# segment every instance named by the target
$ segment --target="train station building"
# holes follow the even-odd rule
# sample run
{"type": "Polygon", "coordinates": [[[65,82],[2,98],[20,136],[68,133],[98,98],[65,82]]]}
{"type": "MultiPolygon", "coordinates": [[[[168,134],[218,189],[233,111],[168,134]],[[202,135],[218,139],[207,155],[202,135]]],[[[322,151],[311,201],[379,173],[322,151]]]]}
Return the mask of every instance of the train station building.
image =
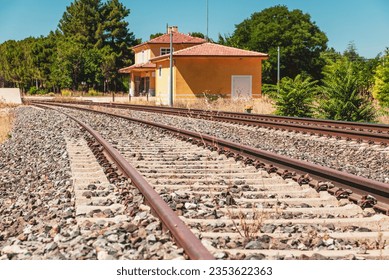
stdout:
{"type": "Polygon", "coordinates": [[[260,97],[262,84],[262,61],[268,58],[268,54],[244,50],[207,42],[205,39],[194,37],[178,32],[178,27],[168,28],[168,33],[131,48],[135,53],[135,64],[119,70],[120,73],[130,74],[130,96],[140,96],[148,94],[156,97],[157,104],[168,105],[171,87],[174,101],[181,100],[191,100],[209,94],[221,95],[225,97],[250,99],[260,97]],[[172,71],[173,77],[172,88],[170,84],[170,33],[172,33],[173,57],[172,71]]]}

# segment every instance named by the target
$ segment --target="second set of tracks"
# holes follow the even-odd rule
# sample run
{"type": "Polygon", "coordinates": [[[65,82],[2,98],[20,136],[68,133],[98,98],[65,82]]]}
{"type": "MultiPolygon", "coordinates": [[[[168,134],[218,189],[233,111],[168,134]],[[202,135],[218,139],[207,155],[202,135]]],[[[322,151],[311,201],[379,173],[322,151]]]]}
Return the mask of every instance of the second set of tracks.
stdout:
{"type": "Polygon", "coordinates": [[[83,114],[68,108],[66,113],[73,118],[88,120],[86,115],[93,114],[95,121],[85,127],[102,146],[121,171],[127,174],[135,185],[141,189],[150,205],[191,259],[201,259],[218,258],[223,259],[294,258],[346,258],[350,257],[379,258],[389,255],[385,241],[388,236],[388,185],[295,160],[290,161],[284,157],[212,137],[157,124],[157,130],[163,135],[157,137],[145,136],[141,128],[152,123],[135,124],[133,119],[84,109],[83,114]],[[100,128],[103,138],[90,127],[102,125],[104,117],[110,124],[100,128]],[[195,238],[185,227],[189,228],[202,242],[195,238]],[[164,204],[170,207],[158,209],[164,204]],[[105,139],[108,135],[110,145],[105,139]],[[123,129],[123,122],[128,123],[123,129]]]}
{"type": "Polygon", "coordinates": [[[87,106],[89,105],[112,108],[124,109],[148,112],[196,118],[209,120],[239,124],[254,126],[258,126],[267,128],[321,136],[334,137],[338,139],[355,140],[359,142],[366,142],[372,144],[389,145],[389,126],[384,124],[366,123],[335,121],[319,119],[290,117],[272,115],[254,114],[220,111],[193,109],[189,109],[173,107],[161,107],[155,106],[112,103],[77,101],[71,101],[70,104],[87,106]]]}

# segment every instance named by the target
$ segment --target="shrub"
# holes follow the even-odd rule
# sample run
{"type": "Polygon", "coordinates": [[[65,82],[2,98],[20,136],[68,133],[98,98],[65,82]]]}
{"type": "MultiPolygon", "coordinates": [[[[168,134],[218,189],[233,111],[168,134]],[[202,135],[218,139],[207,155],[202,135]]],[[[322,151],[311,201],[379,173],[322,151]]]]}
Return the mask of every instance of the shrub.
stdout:
{"type": "Polygon", "coordinates": [[[89,96],[99,96],[100,95],[99,92],[93,89],[89,89],[88,93],[86,94],[89,96]]]}
{"type": "Polygon", "coordinates": [[[313,113],[313,103],[314,97],[317,92],[316,81],[312,81],[311,77],[304,78],[300,75],[297,75],[294,80],[288,77],[283,78],[280,82],[279,89],[278,93],[278,87],[275,85],[270,86],[269,84],[266,88],[266,93],[275,100],[276,110],[276,114],[279,115],[297,117],[312,117],[313,113]]]}
{"type": "Polygon", "coordinates": [[[34,95],[37,93],[38,89],[37,87],[33,86],[28,90],[28,92],[29,94],[34,95]]]}
{"type": "Polygon", "coordinates": [[[63,89],[62,91],[61,89],[61,95],[67,97],[73,96],[72,95],[72,91],[71,91],[67,89],[63,89]]]}
{"type": "Polygon", "coordinates": [[[47,94],[48,91],[45,89],[38,89],[36,93],[40,95],[44,95],[47,94]]]}
{"type": "Polygon", "coordinates": [[[373,93],[374,97],[378,100],[381,106],[385,107],[389,107],[389,53],[383,58],[383,62],[377,68],[375,74],[375,80],[374,84],[373,93]]]}
{"type": "Polygon", "coordinates": [[[351,61],[346,60],[342,60],[333,63],[325,70],[322,89],[322,97],[320,101],[319,113],[321,118],[344,121],[367,122],[374,121],[375,117],[374,108],[371,101],[360,94],[363,89],[360,79],[360,74],[355,66],[351,61]]]}

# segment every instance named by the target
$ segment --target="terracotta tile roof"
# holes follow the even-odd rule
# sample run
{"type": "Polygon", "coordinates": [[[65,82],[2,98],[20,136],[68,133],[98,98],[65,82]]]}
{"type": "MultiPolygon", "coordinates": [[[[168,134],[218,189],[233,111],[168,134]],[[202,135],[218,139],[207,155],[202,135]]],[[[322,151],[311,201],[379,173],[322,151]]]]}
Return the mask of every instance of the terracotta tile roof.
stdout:
{"type": "MultiPolygon", "coordinates": [[[[253,51],[249,51],[231,47],[221,45],[212,43],[203,43],[205,44],[198,45],[177,51],[172,54],[176,57],[193,57],[197,56],[218,57],[263,57],[267,58],[268,56],[267,54],[253,51]]],[[[150,60],[154,61],[170,57],[168,55],[159,56],[150,60]]]]}
{"type": "Polygon", "coordinates": [[[188,48],[175,52],[174,51],[174,56],[238,56],[263,57],[267,57],[267,54],[253,51],[244,50],[236,48],[221,45],[212,43],[204,43],[204,44],[188,48]]]}
{"type": "MultiPolygon", "coordinates": [[[[178,32],[173,32],[173,44],[201,44],[206,42],[206,40],[201,38],[195,37],[185,34],[178,32]]],[[[170,42],[170,34],[165,34],[148,41],[141,44],[133,47],[134,48],[136,48],[142,46],[146,44],[169,44],[170,42]]]]}
{"type": "Polygon", "coordinates": [[[140,70],[145,69],[152,69],[156,68],[156,64],[148,62],[148,63],[135,64],[131,66],[123,68],[119,70],[119,73],[129,73],[133,71],[131,70],[136,70],[136,69],[140,70]]]}

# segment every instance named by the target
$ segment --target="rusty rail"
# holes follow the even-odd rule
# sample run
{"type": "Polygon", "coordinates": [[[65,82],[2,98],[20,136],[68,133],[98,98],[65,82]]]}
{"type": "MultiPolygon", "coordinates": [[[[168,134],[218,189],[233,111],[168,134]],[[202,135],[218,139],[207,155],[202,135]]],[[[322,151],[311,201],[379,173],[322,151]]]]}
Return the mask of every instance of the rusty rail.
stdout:
{"type": "MultiPolygon", "coordinates": [[[[121,169],[124,173],[141,192],[144,195],[150,206],[162,222],[170,232],[176,241],[184,250],[191,260],[209,260],[214,259],[213,255],[207,250],[201,242],[181,220],[165,202],[160,196],[135,168],[132,167],[119,152],[110,145],[98,132],[94,130],[88,125],[80,121],[67,113],[61,112],[76,122],[86,130],[100,143],[111,158],[121,169]]],[[[54,109],[53,108],[42,105],[38,105],[44,108],[54,109]]]]}
{"type": "Polygon", "coordinates": [[[203,145],[226,155],[252,164],[257,167],[263,167],[270,172],[276,172],[285,178],[292,178],[301,183],[308,183],[317,190],[321,190],[325,189],[334,194],[338,191],[347,190],[343,195],[337,198],[347,198],[356,203],[363,204],[367,196],[373,196],[377,201],[369,205],[376,210],[389,215],[389,185],[384,183],[343,172],[333,169],[304,161],[292,159],[278,154],[239,144],[202,133],[185,130],[170,126],[137,119],[122,115],[84,108],[75,107],[63,104],[57,104],[59,106],[113,116],[163,129],[174,133],[183,138],[196,144],[203,145]],[[334,184],[336,188],[331,189],[323,187],[327,181],[334,184]]]}

